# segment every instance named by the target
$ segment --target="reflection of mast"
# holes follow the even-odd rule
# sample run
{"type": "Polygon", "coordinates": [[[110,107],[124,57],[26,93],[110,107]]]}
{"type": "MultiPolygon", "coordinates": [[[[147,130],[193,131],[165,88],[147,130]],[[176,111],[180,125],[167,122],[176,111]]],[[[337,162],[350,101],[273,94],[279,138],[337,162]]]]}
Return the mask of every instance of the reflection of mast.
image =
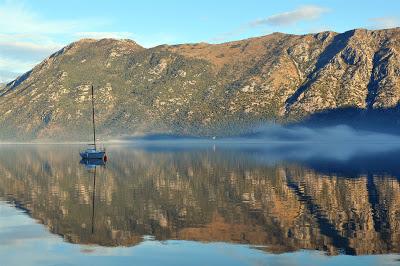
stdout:
{"type": "Polygon", "coordinates": [[[91,233],[94,234],[94,224],[95,208],[95,199],[96,183],[96,165],[94,168],[93,181],[93,185],[92,202],[92,209],[91,224],[92,230],[91,228],[91,233]]]}

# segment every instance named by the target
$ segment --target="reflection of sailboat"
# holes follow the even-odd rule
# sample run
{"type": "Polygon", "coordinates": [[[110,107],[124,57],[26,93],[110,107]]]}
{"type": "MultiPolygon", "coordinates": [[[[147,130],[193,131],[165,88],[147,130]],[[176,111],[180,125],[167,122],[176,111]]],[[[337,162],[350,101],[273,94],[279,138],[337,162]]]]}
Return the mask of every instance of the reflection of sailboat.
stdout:
{"type": "Polygon", "coordinates": [[[84,165],[85,165],[85,168],[91,172],[93,173],[93,185],[92,204],[91,223],[91,233],[94,234],[94,230],[95,206],[95,202],[96,182],[96,171],[98,166],[105,166],[105,161],[102,159],[83,159],[79,162],[84,165]]]}
{"type": "Polygon", "coordinates": [[[95,115],[94,110],[95,112],[94,105],[94,89],[92,84],[91,88],[92,96],[92,114],[93,134],[93,144],[90,144],[90,147],[89,147],[85,150],[79,153],[83,159],[95,159],[106,160],[107,158],[105,155],[105,151],[104,149],[98,150],[96,144],[95,115]]]}
{"type": "Polygon", "coordinates": [[[88,169],[93,169],[97,166],[105,166],[105,162],[104,159],[83,159],[79,162],[82,164],[88,169]]]}

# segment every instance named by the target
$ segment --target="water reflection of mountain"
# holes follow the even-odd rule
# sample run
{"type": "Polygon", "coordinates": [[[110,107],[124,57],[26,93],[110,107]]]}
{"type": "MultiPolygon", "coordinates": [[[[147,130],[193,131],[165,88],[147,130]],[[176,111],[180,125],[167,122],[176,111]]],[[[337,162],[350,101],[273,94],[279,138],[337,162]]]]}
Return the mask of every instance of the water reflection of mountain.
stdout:
{"type": "Polygon", "coordinates": [[[109,149],[110,161],[105,168],[97,168],[94,233],[91,229],[93,181],[91,173],[79,164],[79,156],[75,149],[62,146],[38,147],[4,146],[0,153],[0,197],[16,203],[27,210],[30,215],[48,227],[51,232],[61,235],[68,241],[74,243],[91,243],[108,246],[133,245],[142,241],[142,235],[153,235],[157,240],[174,239],[244,243],[266,246],[266,251],[281,252],[303,249],[326,250],[330,255],[342,252],[349,254],[371,254],[400,252],[400,185],[398,179],[390,175],[367,171],[365,175],[339,176],[331,171],[321,171],[292,162],[276,162],[271,164],[249,152],[206,149],[175,152],[149,152],[139,149],[109,149]]]}

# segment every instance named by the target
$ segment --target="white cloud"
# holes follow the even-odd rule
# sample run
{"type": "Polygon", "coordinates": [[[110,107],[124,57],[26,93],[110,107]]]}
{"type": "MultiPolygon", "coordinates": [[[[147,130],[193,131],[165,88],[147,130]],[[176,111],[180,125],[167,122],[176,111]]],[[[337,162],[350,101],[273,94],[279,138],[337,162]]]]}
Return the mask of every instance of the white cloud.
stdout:
{"type": "Polygon", "coordinates": [[[249,26],[254,27],[262,25],[277,26],[286,26],[298,23],[298,22],[303,21],[315,20],[321,17],[321,15],[329,11],[327,8],[322,7],[314,5],[307,5],[294,10],[273,15],[263,19],[256,20],[250,23],[249,26]]]}
{"type": "Polygon", "coordinates": [[[14,59],[4,58],[0,57],[0,83],[8,82],[13,80],[14,79],[18,76],[35,66],[37,62],[35,61],[20,60],[14,59]]]}
{"type": "Polygon", "coordinates": [[[104,38],[123,39],[130,39],[136,41],[140,45],[144,47],[149,48],[164,44],[176,44],[177,42],[176,36],[167,34],[151,34],[141,35],[135,34],[131,32],[100,32],[94,31],[96,32],[79,32],[74,34],[75,38],[87,38],[100,39],[104,38]]]}
{"type": "Polygon", "coordinates": [[[170,43],[176,39],[163,35],[157,35],[143,37],[134,35],[130,32],[118,31],[98,31],[98,29],[105,28],[113,24],[112,20],[102,17],[88,17],[73,19],[47,19],[21,2],[13,1],[0,2],[0,82],[7,80],[11,77],[20,74],[29,70],[35,65],[54,52],[71,42],[81,38],[93,38],[98,39],[102,38],[133,39],[145,47],[149,47],[164,43],[170,43]]]}
{"type": "Polygon", "coordinates": [[[11,71],[0,70],[0,83],[7,83],[13,80],[22,73],[11,72],[11,71]]]}
{"type": "Polygon", "coordinates": [[[6,82],[29,70],[39,62],[61,48],[63,46],[61,44],[51,43],[51,42],[40,44],[36,43],[32,41],[28,41],[20,37],[21,40],[12,35],[8,36],[3,34],[0,37],[0,82],[6,82]]]}
{"type": "Polygon", "coordinates": [[[368,20],[373,23],[372,28],[377,29],[384,29],[391,28],[400,27],[400,19],[397,17],[390,16],[386,17],[382,17],[372,18],[368,20]]]}
{"type": "Polygon", "coordinates": [[[177,42],[176,36],[167,34],[150,34],[145,36],[135,35],[134,41],[135,40],[140,45],[144,47],[149,48],[164,44],[176,44],[177,42]]]}
{"type": "Polygon", "coordinates": [[[37,62],[24,60],[20,60],[5,58],[0,58],[0,71],[5,71],[10,72],[21,73],[32,68],[36,63],[37,62]]]}
{"type": "Polygon", "coordinates": [[[130,32],[100,32],[92,31],[90,32],[80,32],[73,34],[78,38],[91,38],[98,39],[107,38],[122,39],[126,39],[133,38],[133,34],[130,32]]]}
{"type": "Polygon", "coordinates": [[[7,82],[13,79],[35,66],[39,62],[53,53],[60,49],[63,45],[50,44],[46,44],[41,45],[29,42],[0,42],[0,82],[7,82]]]}
{"type": "Polygon", "coordinates": [[[130,39],[136,41],[140,45],[147,48],[154,47],[158,45],[165,44],[172,44],[176,43],[176,37],[171,35],[165,34],[149,34],[145,36],[134,34],[130,32],[102,32],[92,31],[90,32],[79,32],[74,34],[75,38],[87,38],[100,39],[104,38],[123,39],[130,39]]]}
{"type": "Polygon", "coordinates": [[[329,12],[329,9],[320,6],[312,5],[306,5],[298,8],[294,10],[277,14],[261,19],[255,20],[246,24],[244,24],[237,28],[229,32],[225,32],[218,36],[211,39],[212,42],[218,42],[225,41],[230,38],[236,36],[243,34],[250,30],[252,28],[263,26],[269,26],[267,33],[269,33],[273,31],[272,27],[283,26],[290,26],[302,21],[310,21],[319,19],[323,14],[329,12]]]}
{"type": "Polygon", "coordinates": [[[28,71],[39,62],[63,46],[53,41],[51,35],[58,34],[63,34],[79,26],[79,21],[63,21],[45,20],[41,18],[34,12],[27,8],[23,3],[14,1],[7,1],[0,5],[0,82],[9,81],[24,72],[28,71]]]}
{"type": "Polygon", "coordinates": [[[107,24],[107,20],[95,18],[89,18],[69,20],[47,20],[42,18],[23,4],[22,2],[6,1],[4,4],[0,5],[0,28],[2,32],[12,34],[16,33],[21,34],[56,34],[67,33],[78,30],[83,25],[92,25],[101,26],[107,24]]]}
{"type": "Polygon", "coordinates": [[[30,9],[21,2],[11,1],[0,3],[0,82],[9,81],[10,77],[13,77],[29,70],[35,65],[48,56],[68,43],[58,43],[55,39],[72,40],[76,39],[75,32],[105,25],[110,22],[102,18],[88,18],[68,20],[50,20],[40,17],[37,13],[30,9]]]}
{"type": "Polygon", "coordinates": [[[53,44],[46,45],[48,44],[41,45],[30,42],[0,42],[0,57],[21,60],[34,60],[34,61],[42,59],[46,57],[52,53],[58,50],[63,46],[59,45],[53,44]]]}

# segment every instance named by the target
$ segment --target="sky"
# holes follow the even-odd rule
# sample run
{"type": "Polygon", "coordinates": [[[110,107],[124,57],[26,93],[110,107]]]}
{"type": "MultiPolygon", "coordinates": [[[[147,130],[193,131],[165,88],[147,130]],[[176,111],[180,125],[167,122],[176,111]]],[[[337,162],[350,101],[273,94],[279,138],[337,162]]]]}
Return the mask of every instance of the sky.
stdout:
{"type": "Polygon", "coordinates": [[[304,34],[328,30],[342,32],[356,28],[378,29],[400,27],[400,0],[242,0],[154,0],[150,1],[140,0],[125,1],[119,0],[73,0],[63,1],[41,0],[0,0],[0,82],[8,82],[25,72],[54,52],[66,45],[82,38],[126,38],[134,40],[144,47],[151,47],[161,44],[171,44],[201,42],[218,43],[281,32],[295,34],[304,34]]]}

